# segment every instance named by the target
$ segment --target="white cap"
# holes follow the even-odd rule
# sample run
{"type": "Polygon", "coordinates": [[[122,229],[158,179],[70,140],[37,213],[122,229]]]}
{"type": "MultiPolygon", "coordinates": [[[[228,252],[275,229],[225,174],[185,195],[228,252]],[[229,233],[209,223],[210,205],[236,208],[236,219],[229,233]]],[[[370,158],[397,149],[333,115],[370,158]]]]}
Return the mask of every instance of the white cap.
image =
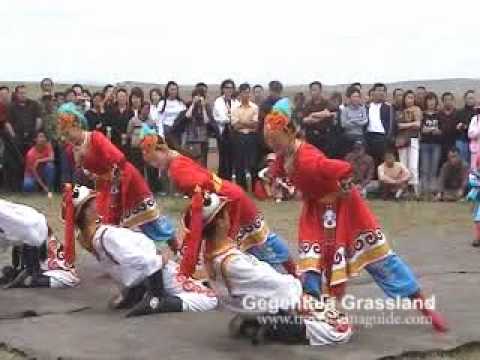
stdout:
{"type": "Polygon", "coordinates": [[[73,204],[75,211],[75,219],[77,218],[84,205],[91,199],[96,197],[96,192],[89,188],[85,186],[83,186],[75,185],[73,189],[73,204]]]}
{"type": "Polygon", "coordinates": [[[220,211],[221,211],[228,201],[229,200],[225,197],[217,195],[219,194],[206,192],[204,195],[203,207],[202,212],[202,217],[204,226],[210,223],[220,211]]]}

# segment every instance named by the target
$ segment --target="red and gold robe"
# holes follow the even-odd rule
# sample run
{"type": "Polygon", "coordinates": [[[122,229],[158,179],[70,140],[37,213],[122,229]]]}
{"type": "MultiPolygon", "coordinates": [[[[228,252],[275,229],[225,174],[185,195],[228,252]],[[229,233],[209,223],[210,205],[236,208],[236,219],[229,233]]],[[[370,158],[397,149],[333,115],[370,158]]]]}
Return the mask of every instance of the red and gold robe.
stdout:
{"type": "Polygon", "coordinates": [[[344,161],[329,159],[320,151],[310,144],[302,143],[293,156],[293,160],[286,166],[284,157],[280,155],[272,166],[271,171],[276,176],[288,176],[292,183],[303,195],[303,208],[300,216],[298,233],[299,259],[298,268],[300,272],[311,271],[321,272],[326,270],[326,264],[331,263],[330,285],[337,285],[345,282],[352,276],[358,275],[365,266],[389,255],[391,251],[378,222],[366,203],[354,187],[348,195],[342,195],[340,191],[340,181],[349,178],[353,172],[350,164],[344,161]],[[329,229],[324,228],[324,216],[329,208],[336,213],[336,227],[333,233],[333,239],[329,239],[329,229]],[[334,247],[330,261],[322,257],[326,244],[329,240],[333,242],[334,247]]]}
{"type": "Polygon", "coordinates": [[[97,211],[103,218],[103,223],[119,225],[131,228],[153,221],[160,216],[156,202],[150,189],[144,178],[134,166],[126,160],[125,156],[102,132],[94,131],[87,134],[87,140],[80,151],[84,152],[80,165],[86,170],[96,175],[95,180],[95,186],[98,193],[97,200],[97,211]]]}
{"type": "Polygon", "coordinates": [[[216,193],[221,196],[227,197],[230,201],[229,206],[229,212],[231,224],[230,236],[237,241],[242,251],[248,250],[249,248],[263,244],[266,240],[269,233],[269,230],[264,220],[263,215],[257,208],[255,204],[249,196],[237,185],[229,181],[223,180],[191,159],[182,155],[178,155],[172,159],[169,168],[168,173],[178,190],[191,196],[194,192],[197,185],[203,190],[216,193]]]}

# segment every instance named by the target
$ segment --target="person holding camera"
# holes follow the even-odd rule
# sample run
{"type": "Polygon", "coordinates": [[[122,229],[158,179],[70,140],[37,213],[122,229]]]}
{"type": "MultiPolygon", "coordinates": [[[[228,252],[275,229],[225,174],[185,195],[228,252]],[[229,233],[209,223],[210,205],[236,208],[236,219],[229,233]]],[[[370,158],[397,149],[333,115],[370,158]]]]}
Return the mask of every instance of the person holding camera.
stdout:
{"type": "Polygon", "coordinates": [[[192,93],[192,102],[188,105],[188,109],[180,113],[174,124],[172,131],[176,139],[184,138],[184,147],[192,157],[202,165],[202,166],[207,167],[208,148],[208,127],[213,121],[212,112],[210,106],[206,100],[206,94],[204,88],[197,88],[192,93]]]}

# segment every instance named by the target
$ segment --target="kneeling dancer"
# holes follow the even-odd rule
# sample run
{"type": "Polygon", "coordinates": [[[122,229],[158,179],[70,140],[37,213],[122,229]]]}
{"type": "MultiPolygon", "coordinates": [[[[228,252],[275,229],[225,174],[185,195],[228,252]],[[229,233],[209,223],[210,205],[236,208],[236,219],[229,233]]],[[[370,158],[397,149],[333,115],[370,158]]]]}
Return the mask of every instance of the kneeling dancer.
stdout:
{"type": "Polygon", "coordinates": [[[12,253],[11,264],[3,267],[0,281],[6,288],[25,287],[50,287],[55,288],[76,286],[80,282],[73,265],[73,259],[67,262],[63,245],[58,241],[47,223],[46,217],[36,210],[28,206],[0,199],[0,245],[12,246],[12,253]]]}
{"type": "Polygon", "coordinates": [[[182,265],[183,270],[187,274],[193,269],[194,259],[199,256],[199,251],[203,247],[205,264],[209,279],[220,301],[225,307],[238,314],[248,315],[248,322],[254,322],[261,333],[267,338],[284,342],[305,342],[315,346],[347,342],[352,334],[352,329],[344,315],[336,311],[334,303],[318,299],[303,293],[301,281],[290,274],[280,274],[269,264],[239,250],[233,239],[229,237],[231,224],[228,199],[214,194],[205,193],[203,204],[193,203],[190,212],[186,214],[185,222],[191,225],[193,236],[189,237],[182,265]],[[272,308],[263,306],[262,304],[271,304],[272,308]],[[263,325],[261,319],[266,319],[263,325]]]}
{"type": "Polygon", "coordinates": [[[74,222],[80,233],[78,239],[83,248],[95,256],[104,269],[121,287],[121,295],[111,304],[114,309],[131,308],[126,317],[158,313],[192,311],[206,311],[213,310],[217,305],[217,299],[213,291],[196,281],[179,274],[177,264],[169,260],[166,254],[158,254],[154,242],[142,233],[125,228],[101,223],[97,212],[95,199],[96,193],[83,186],[74,187],[72,204],[65,205],[74,207],[74,222]]]}

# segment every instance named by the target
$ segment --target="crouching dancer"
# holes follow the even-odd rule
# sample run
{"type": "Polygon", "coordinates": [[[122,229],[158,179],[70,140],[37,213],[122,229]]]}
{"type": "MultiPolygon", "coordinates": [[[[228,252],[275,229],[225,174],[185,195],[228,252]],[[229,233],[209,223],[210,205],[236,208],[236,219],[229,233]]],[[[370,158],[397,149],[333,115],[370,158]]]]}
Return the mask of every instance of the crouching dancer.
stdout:
{"type": "Polygon", "coordinates": [[[116,226],[102,224],[96,209],[96,193],[83,186],[78,186],[73,189],[72,204],[67,206],[74,206],[74,222],[80,233],[78,239],[81,245],[97,259],[103,268],[119,285],[122,293],[110,304],[115,309],[128,308],[127,317],[157,313],[191,311],[208,311],[214,309],[217,305],[217,299],[213,291],[198,282],[179,274],[177,264],[169,260],[166,250],[162,254],[158,254],[154,242],[143,233],[116,226]]]}
{"type": "Polygon", "coordinates": [[[185,222],[191,225],[192,232],[185,245],[185,254],[182,260],[182,268],[188,273],[196,262],[199,250],[203,248],[205,265],[211,284],[222,304],[228,309],[243,316],[236,316],[231,323],[231,332],[236,326],[239,333],[249,325],[254,332],[254,342],[269,339],[284,342],[304,342],[313,345],[322,345],[347,342],[352,334],[352,329],[345,316],[335,310],[335,304],[331,301],[320,301],[309,295],[303,293],[301,281],[289,274],[280,274],[271,265],[239,250],[235,243],[228,235],[230,231],[229,204],[227,199],[216,194],[205,193],[200,209],[194,203],[185,217],[185,222]]]}
{"type": "Polygon", "coordinates": [[[72,262],[66,262],[63,245],[57,239],[48,225],[45,216],[36,210],[28,206],[0,199],[0,245],[13,246],[11,264],[3,267],[0,282],[6,288],[31,287],[50,287],[55,288],[76,286],[80,282],[72,262]]]}

